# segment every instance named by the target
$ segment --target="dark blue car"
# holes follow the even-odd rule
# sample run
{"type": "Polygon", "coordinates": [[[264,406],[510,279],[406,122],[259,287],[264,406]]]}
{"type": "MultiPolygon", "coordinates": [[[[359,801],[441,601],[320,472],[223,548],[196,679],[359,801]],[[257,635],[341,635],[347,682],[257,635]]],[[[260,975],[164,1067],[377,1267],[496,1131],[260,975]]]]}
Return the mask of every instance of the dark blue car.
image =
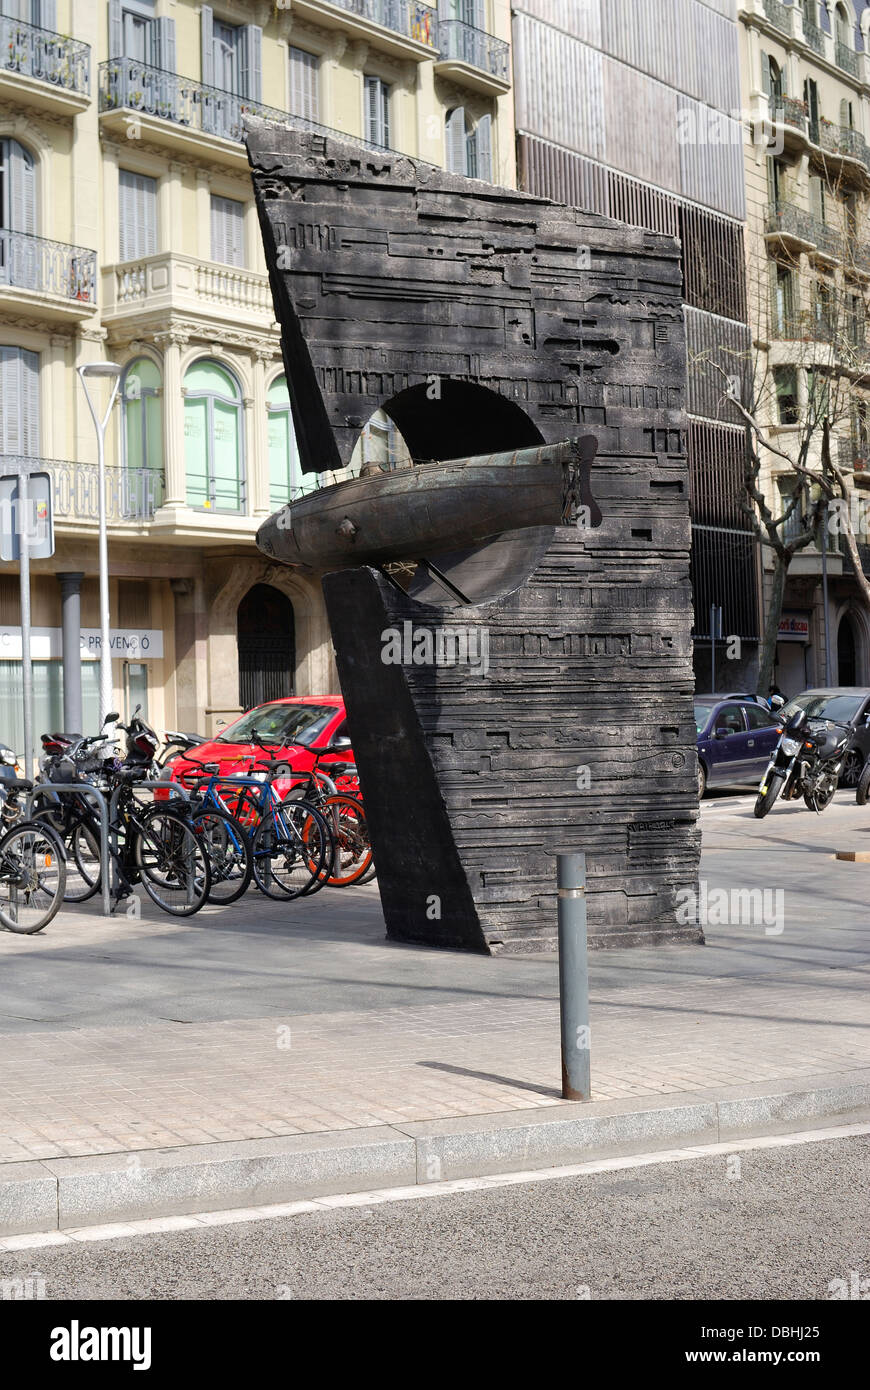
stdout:
{"type": "Polygon", "coordinates": [[[709,694],[695,696],[694,704],[697,735],[698,773],[698,792],[700,800],[708,787],[757,785],[766,767],[771,751],[776,745],[782,725],[777,716],[751,696],[709,694]]]}

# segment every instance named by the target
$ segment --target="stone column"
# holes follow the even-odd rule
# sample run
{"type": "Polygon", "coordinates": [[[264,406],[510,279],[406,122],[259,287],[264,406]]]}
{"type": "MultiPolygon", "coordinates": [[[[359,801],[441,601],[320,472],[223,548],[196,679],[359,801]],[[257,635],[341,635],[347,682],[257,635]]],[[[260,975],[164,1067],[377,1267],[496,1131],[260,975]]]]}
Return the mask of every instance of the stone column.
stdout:
{"type": "Polygon", "coordinates": [[[184,456],[184,425],[181,366],[181,350],[188,340],[187,335],[174,330],[155,335],[154,341],[163,353],[164,454],[166,477],[164,507],[182,508],[186,502],[186,480],[184,456]]]}
{"type": "Polygon", "coordinates": [[[61,588],[62,620],[63,727],[65,732],[84,732],[83,726],[80,640],[81,632],[81,584],[84,577],[84,572],[63,572],[55,574],[61,588]]]}
{"type": "Polygon", "coordinates": [[[252,357],[253,396],[250,438],[253,442],[248,470],[249,512],[256,516],[265,516],[271,513],[270,495],[265,375],[267,362],[271,360],[272,353],[255,352],[252,357]]]}

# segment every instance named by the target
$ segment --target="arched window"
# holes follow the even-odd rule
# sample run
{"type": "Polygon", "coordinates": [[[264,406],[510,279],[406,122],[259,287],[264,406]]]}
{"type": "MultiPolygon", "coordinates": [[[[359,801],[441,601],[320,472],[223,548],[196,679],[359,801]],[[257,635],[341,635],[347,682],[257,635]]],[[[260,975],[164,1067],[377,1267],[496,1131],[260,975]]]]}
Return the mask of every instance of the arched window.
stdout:
{"type": "Polygon", "coordinates": [[[842,4],[837,4],[835,11],[835,31],[837,44],[849,49],[854,49],[852,29],[846,10],[842,4]]]}
{"type": "Polygon", "coordinates": [[[450,172],[487,181],[492,181],[492,154],[491,150],[492,120],[491,115],[484,115],[474,124],[464,107],[457,107],[448,112],[445,125],[446,157],[447,168],[450,172]]]}
{"type": "Polygon", "coordinates": [[[36,233],[35,165],[33,155],[15,139],[3,138],[0,142],[0,282],[27,288],[37,288],[38,263],[36,253],[36,244],[32,239],[36,233]]]}
{"type": "Polygon", "coordinates": [[[126,473],[125,486],[133,496],[130,500],[140,500],[148,506],[138,514],[148,514],[162,504],[164,475],[162,384],[160,368],[150,357],[138,357],[128,364],[123,375],[121,393],[123,416],[123,455],[126,473]]]}
{"type": "Polygon", "coordinates": [[[285,374],[281,374],[272,383],[267,394],[267,414],[270,502],[274,510],[283,506],[292,498],[303,495],[317,486],[316,475],[302,475],[292,419],[289,393],[285,374]]]}
{"type": "Polygon", "coordinates": [[[239,386],[234,376],[225,368],[212,361],[204,359],[191,364],[184,376],[185,405],[185,458],[188,506],[219,511],[240,512],[244,505],[243,434],[243,406],[239,386]]]}

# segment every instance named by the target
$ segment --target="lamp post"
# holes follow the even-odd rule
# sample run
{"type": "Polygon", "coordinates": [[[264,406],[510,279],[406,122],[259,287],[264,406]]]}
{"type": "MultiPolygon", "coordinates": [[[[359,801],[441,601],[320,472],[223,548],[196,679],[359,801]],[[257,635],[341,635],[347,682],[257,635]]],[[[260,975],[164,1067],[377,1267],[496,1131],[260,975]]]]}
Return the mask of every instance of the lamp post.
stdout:
{"type": "Polygon", "coordinates": [[[122,368],[114,362],[97,362],[83,365],[77,368],[97,433],[98,451],[99,538],[100,631],[101,635],[100,664],[100,723],[104,721],[111,708],[113,695],[111,667],[109,594],[106,516],[105,433],[111,411],[117,395],[122,368]],[[112,388],[108,405],[101,420],[88,388],[88,378],[106,378],[112,380],[112,388]]]}

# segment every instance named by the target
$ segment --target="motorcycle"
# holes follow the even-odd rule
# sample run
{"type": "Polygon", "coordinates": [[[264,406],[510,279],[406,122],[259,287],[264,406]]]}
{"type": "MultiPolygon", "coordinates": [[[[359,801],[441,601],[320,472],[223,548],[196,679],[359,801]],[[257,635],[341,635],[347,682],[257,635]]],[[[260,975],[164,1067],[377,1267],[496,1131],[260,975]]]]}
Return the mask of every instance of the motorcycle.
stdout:
{"type": "Polygon", "coordinates": [[[799,708],[784,726],[760,784],[754,810],[755,817],[760,819],[767,815],[781,794],[783,800],[794,800],[801,794],[808,809],[821,813],[831,802],[837,787],[853,731],[851,727],[829,719],[809,720],[805,710],[799,708]]]}

